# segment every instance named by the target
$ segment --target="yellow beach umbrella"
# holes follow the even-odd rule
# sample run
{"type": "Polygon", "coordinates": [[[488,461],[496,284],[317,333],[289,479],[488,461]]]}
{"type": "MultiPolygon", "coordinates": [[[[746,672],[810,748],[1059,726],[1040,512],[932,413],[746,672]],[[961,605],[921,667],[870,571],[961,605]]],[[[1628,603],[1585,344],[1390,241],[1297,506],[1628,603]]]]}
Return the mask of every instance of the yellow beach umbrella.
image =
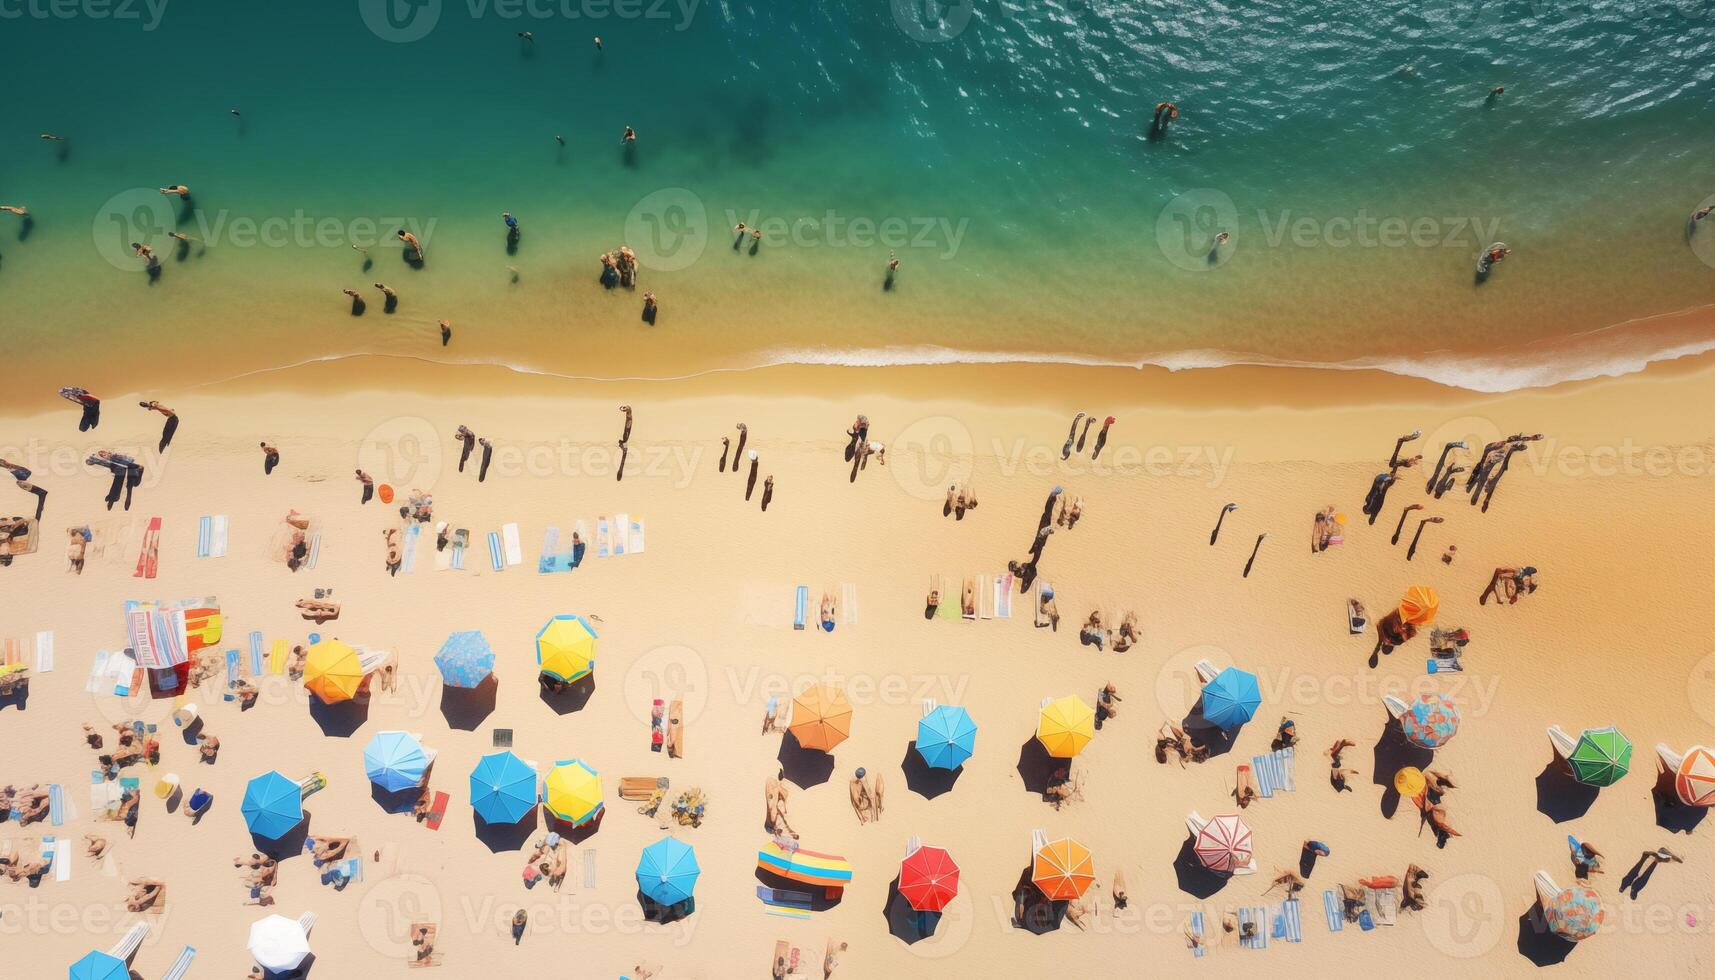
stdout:
{"type": "Polygon", "coordinates": [[[1409,587],[1397,608],[1403,622],[1421,626],[1433,623],[1439,608],[1439,599],[1434,589],[1421,585],[1409,587]]]}
{"type": "Polygon", "coordinates": [[[601,812],[603,805],[603,792],[599,773],[582,760],[574,759],[557,763],[546,778],[545,802],[550,812],[556,817],[575,825],[587,822],[601,812]]]}
{"type": "Polygon", "coordinates": [[[814,750],[829,751],[849,737],[852,709],[842,689],[819,684],[796,696],[793,702],[792,719],[789,730],[802,748],[814,750]]]}
{"type": "Polygon", "coordinates": [[[1407,766],[1398,770],[1394,778],[1394,788],[1403,798],[1415,798],[1425,789],[1426,780],[1422,771],[1416,767],[1407,766]]]}
{"type": "Polygon", "coordinates": [[[540,672],[550,674],[569,685],[593,672],[597,636],[586,620],[577,615],[559,615],[550,620],[537,634],[536,645],[540,672]]]}
{"type": "Polygon", "coordinates": [[[1079,697],[1072,695],[1055,700],[1042,709],[1036,737],[1053,758],[1070,758],[1076,756],[1094,737],[1094,710],[1079,697]]]}
{"type": "Polygon", "coordinates": [[[313,644],[308,651],[303,677],[304,686],[328,705],[353,699],[365,677],[357,652],[351,647],[335,639],[313,644]]]}

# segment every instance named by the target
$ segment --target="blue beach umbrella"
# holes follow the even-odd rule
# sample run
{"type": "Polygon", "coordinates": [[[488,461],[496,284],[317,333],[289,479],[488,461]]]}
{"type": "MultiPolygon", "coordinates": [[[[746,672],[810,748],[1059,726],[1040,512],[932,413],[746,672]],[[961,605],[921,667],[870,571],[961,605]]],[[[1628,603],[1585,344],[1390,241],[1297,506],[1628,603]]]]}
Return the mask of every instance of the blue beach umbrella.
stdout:
{"type": "Polygon", "coordinates": [[[937,707],[920,719],[915,749],[927,765],[933,768],[950,770],[956,769],[974,753],[974,743],[977,727],[964,707],[944,705],[937,707]]]}
{"type": "Polygon", "coordinates": [[[429,761],[428,755],[416,738],[402,731],[383,731],[377,733],[370,741],[364,751],[365,768],[368,778],[386,792],[397,792],[417,786],[425,774],[429,761]]]}
{"type": "Polygon", "coordinates": [[[105,952],[92,951],[69,966],[68,980],[129,980],[130,974],[125,962],[105,952]]]}
{"type": "Polygon", "coordinates": [[[458,631],[449,636],[434,659],[446,685],[458,688],[476,688],[493,672],[495,656],[489,644],[479,631],[458,631]]]}
{"type": "Polygon", "coordinates": [[[472,806],[483,821],[492,824],[516,824],[537,805],[537,773],[509,750],[483,756],[470,774],[470,790],[472,806]]]}
{"type": "Polygon", "coordinates": [[[292,830],[303,819],[302,792],[298,783],[286,777],[275,769],[249,780],[241,805],[241,812],[251,833],[268,840],[275,840],[292,830]]]}
{"type": "Polygon", "coordinates": [[[660,905],[672,906],[691,898],[700,870],[692,846],[674,838],[665,837],[642,850],[636,873],[639,888],[649,898],[660,905]]]}
{"type": "Polygon", "coordinates": [[[1256,674],[1228,666],[1203,688],[1203,717],[1212,724],[1228,730],[1238,727],[1253,717],[1262,700],[1256,674]]]}

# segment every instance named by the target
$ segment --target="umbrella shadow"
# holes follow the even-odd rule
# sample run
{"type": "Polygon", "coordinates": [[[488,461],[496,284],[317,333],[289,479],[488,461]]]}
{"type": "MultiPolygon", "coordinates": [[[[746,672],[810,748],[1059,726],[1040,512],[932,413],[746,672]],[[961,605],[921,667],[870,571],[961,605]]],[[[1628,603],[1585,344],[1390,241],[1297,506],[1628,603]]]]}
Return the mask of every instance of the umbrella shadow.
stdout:
{"type": "Polygon", "coordinates": [[[1174,869],[1179,889],[1199,899],[1210,898],[1225,887],[1231,877],[1214,872],[1206,867],[1196,855],[1192,838],[1186,837],[1174,861],[1174,869]]]}
{"type": "Polygon", "coordinates": [[[1584,816],[1598,797],[1599,789],[1579,782],[1571,776],[1552,759],[1536,777],[1537,810],[1558,824],[1584,816]]]}
{"type": "Polygon", "coordinates": [[[488,823],[472,810],[476,837],[494,853],[519,850],[538,828],[538,808],[532,807],[528,813],[515,823],[488,823]]]}
{"type": "Polygon", "coordinates": [[[1012,894],[1014,901],[1013,926],[1040,936],[1058,930],[1065,920],[1067,901],[1048,899],[1035,884],[1032,878],[1032,867],[1028,864],[1022,872],[1012,894]]]}
{"type": "Polygon", "coordinates": [[[646,921],[662,925],[670,924],[686,918],[695,911],[695,900],[694,895],[672,905],[664,905],[653,900],[639,888],[636,895],[646,921]]]}
{"type": "Polygon", "coordinates": [[[422,787],[410,787],[395,791],[384,790],[379,784],[370,781],[371,798],[385,812],[391,814],[410,812],[423,792],[422,787]]]}
{"type": "Polygon", "coordinates": [[[476,687],[467,689],[442,685],[441,711],[449,727],[455,730],[474,731],[492,714],[496,707],[498,679],[492,674],[476,687]]]}
{"type": "Polygon", "coordinates": [[[1372,783],[1384,788],[1380,809],[1384,817],[1391,818],[1398,809],[1401,797],[1393,785],[1394,775],[1399,769],[1409,767],[1423,769],[1433,764],[1434,755],[1433,751],[1414,744],[1390,721],[1384,727],[1373,748],[1372,759],[1372,783]]]}
{"type": "Polygon", "coordinates": [[[539,699],[557,714],[561,716],[581,710],[587,705],[595,690],[594,673],[589,673],[577,681],[567,685],[560,692],[550,692],[547,688],[539,686],[539,699]]]}
{"type": "Polygon", "coordinates": [[[605,807],[591,819],[576,825],[558,818],[549,813],[546,819],[553,829],[573,844],[583,844],[599,830],[607,812],[605,807]]]}
{"type": "Polygon", "coordinates": [[[349,738],[366,723],[369,711],[367,700],[355,699],[329,705],[312,695],[309,704],[310,715],[326,737],[349,738]]]}
{"type": "Polygon", "coordinates": [[[1659,786],[1652,791],[1656,825],[1673,833],[1691,833],[1702,822],[1709,808],[1687,806],[1680,802],[1669,778],[1668,785],[1664,788],[1659,786]]]}
{"type": "Polygon", "coordinates": [[[929,766],[915,747],[918,743],[914,740],[908,744],[901,766],[908,790],[929,799],[933,799],[952,790],[963,771],[963,766],[949,770],[929,766]]]}
{"type": "Polygon", "coordinates": [[[1565,960],[1575,945],[1548,930],[1540,909],[1540,904],[1534,904],[1518,918],[1517,948],[1519,953],[1538,967],[1552,966],[1565,960]]]}
{"type": "Polygon", "coordinates": [[[1068,764],[1068,760],[1057,759],[1050,755],[1038,739],[1032,736],[1021,745],[1016,769],[1027,791],[1044,798],[1051,783],[1055,769],[1068,764]]]}
{"type": "Polygon", "coordinates": [[[1209,721],[1203,714],[1203,701],[1201,696],[1181,721],[1181,726],[1191,738],[1194,744],[1206,750],[1210,759],[1230,752],[1242,727],[1228,731],[1209,721]]]}
{"type": "Polygon", "coordinates": [[[282,861],[304,853],[311,820],[311,813],[306,809],[301,820],[280,837],[271,839],[252,833],[251,838],[254,851],[278,861],[282,861]]]}
{"type": "Polygon", "coordinates": [[[933,937],[942,917],[942,913],[933,911],[921,911],[913,908],[899,890],[899,877],[897,874],[890,883],[883,911],[891,935],[908,945],[933,937]]]}
{"type": "Polygon", "coordinates": [[[829,781],[835,766],[835,759],[830,753],[803,747],[790,731],[784,735],[777,758],[785,779],[797,785],[802,789],[809,789],[829,781]]]}

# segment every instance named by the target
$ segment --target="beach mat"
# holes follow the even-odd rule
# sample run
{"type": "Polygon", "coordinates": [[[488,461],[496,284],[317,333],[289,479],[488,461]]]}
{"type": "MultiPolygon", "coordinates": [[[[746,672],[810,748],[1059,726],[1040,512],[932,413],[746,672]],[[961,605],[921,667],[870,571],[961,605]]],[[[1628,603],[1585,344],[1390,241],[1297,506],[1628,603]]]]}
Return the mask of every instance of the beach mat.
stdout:
{"type": "Polygon", "coordinates": [[[499,572],[503,570],[504,563],[499,532],[490,531],[487,535],[487,541],[493,570],[499,572]]]}
{"type": "Polygon", "coordinates": [[[261,677],[265,672],[263,648],[263,636],[260,630],[251,632],[248,636],[250,664],[250,677],[261,677]]]}
{"type": "Polygon", "coordinates": [[[598,558],[610,557],[610,532],[608,519],[604,516],[598,516],[597,523],[596,553],[598,558]]]}
{"type": "Polygon", "coordinates": [[[641,518],[630,519],[629,534],[629,553],[636,555],[645,553],[645,521],[641,518]]]}
{"type": "MultiPolygon", "coordinates": [[[[1196,912],[1191,914],[1190,923],[1190,932],[1200,938],[1205,937],[1205,920],[1202,912],[1196,912]]],[[[1204,956],[1206,951],[1205,947],[1206,943],[1201,942],[1193,947],[1193,958],[1200,958],[1204,956]]]]}
{"type": "Polygon", "coordinates": [[[793,626],[794,630],[804,630],[806,627],[809,590],[807,585],[797,585],[795,592],[793,626]]]}
{"type": "Polygon", "coordinates": [[[846,583],[841,586],[840,621],[843,625],[856,625],[858,618],[858,599],[857,586],[852,583],[846,583]]]}
{"type": "Polygon", "coordinates": [[[404,538],[403,554],[401,562],[401,571],[407,574],[413,573],[415,566],[417,547],[421,535],[420,524],[413,523],[407,528],[404,538]]]}
{"type": "Polygon", "coordinates": [[[614,518],[615,534],[613,544],[613,554],[617,556],[626,554],[628,550],[630,527],[630,519],[628,513],[617,513],[614,518]]]}
{"type": "Polygon", "coordinates": [[[226,557],[228,550],[229,528],[229,519],[227,515],[213,515],[211,526],[211,532],[208,557],[215,558],[221,558],[226,557]]]}
{"type": "Polygon", "coordinates": [[[507,523],[502,526],[501,533],[505,563],[508,566],[517,566],[523,562],[519,526],[515,523],[507,523]]]}
{"type": "Polygon", "coordinates": [[[449,795],[445,792],[437,792],[433,799],[431,807],[424,821],[425,825],[432,831],[438,831],[446,814],[450,801],[449,795]]]}
{"type": "Polygon", "coordinates": [[[210,554],[212,532],[212,516],[204,515],[199,518],[196,552],[196,558],[208,558],[210,554]]]}
{"type": "Polygon", "coordinates": [[[52,672],[54,668],[54,631],[38,631],[35,638],[36,668],[37,673],[45,673],[52,672]]]}
{"type": "Polygon", "coordinates": [[[1325,912],[1330,932],[1338,932],[1343,930],[1344,921],[1341,901],[1335,890],[1327,890],[1323,893],[1325,912]]]}
{"type": "Polygon", "coordinates": [[[543,574],[570,571],[570,557],[557,552],[560,530],[557,526],[549,526],[545,531],[539,557],[537,571],[543,574]]]}
{"type": "Polygon", "coordinates": [[[1299,901],[1295,899],[1288,899],[1282,903],[1279,918],[1282,926],[1281,937],[1292,943],[1302,943],[1302,926],[1299,901]]]}

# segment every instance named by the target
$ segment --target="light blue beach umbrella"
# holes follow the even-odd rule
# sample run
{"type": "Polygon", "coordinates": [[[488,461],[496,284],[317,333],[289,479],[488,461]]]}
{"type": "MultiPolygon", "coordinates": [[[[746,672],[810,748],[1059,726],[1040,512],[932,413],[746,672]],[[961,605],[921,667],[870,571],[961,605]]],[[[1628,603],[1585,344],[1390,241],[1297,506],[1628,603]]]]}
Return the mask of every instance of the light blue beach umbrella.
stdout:
{"type": "Polygon", "coordinates": [[[298,783],[286,777],[275,769],[249,780],[241,805],[241,812],[251,833],[268,840],[275,840],[292,830],[303,819],[302,792],[298,783]]]}
{"type": "Polygon", "coordinates": [[[479,631],[458,631],[449,636],[434,659],[447,686],[469,689],[479,686],[494,670],[495,656],[489,644],[479,631]]]}
{"type": "Polygon", "coordinates": [[[672,906],[691,898],[700,870],[692,846],[671,837],[665,837],[642,850],[636,873],[639,889],[652,901],[665,906],[672,906]]]}
{"type": "Polygon", "coordinates": [[[130,973],[124,961],[105,952],[92,951],[69,966],[68,980],[129,980],[130,973]]]}
{"type": "Polygon", "coordinates": [[[1253,717],[1261,701],[1258,679],[1254,673],[1228,666],[1203,688],[1203,717],[1212,724],[1228,730],[1238,727],[1253,717]]]}
{"type": "Polygon", "coordinates": [[[472,806],[483,821],[492,824],[516,824],[537,805],[537,773],[509,750],[483,756],[470,774],[470,790],[472,806]]]}
{"type": "Polygon", "coordinates": [[[426,771],[429,761],[428,755],[416,738],[402,731],[383,731],[377,733],[370,741],[364,751],[365,768],[369,779],[386,792],[399,792],[419,785],[426,771]]]}
{"type": "Polygon", "coordinates": [[[915,749],[927,765],[933,768],[950,770],[959,768],[974,752],[974,743],[977,727],[964,707],[944,705],[937,707],[920,719],[915,749]]]}

